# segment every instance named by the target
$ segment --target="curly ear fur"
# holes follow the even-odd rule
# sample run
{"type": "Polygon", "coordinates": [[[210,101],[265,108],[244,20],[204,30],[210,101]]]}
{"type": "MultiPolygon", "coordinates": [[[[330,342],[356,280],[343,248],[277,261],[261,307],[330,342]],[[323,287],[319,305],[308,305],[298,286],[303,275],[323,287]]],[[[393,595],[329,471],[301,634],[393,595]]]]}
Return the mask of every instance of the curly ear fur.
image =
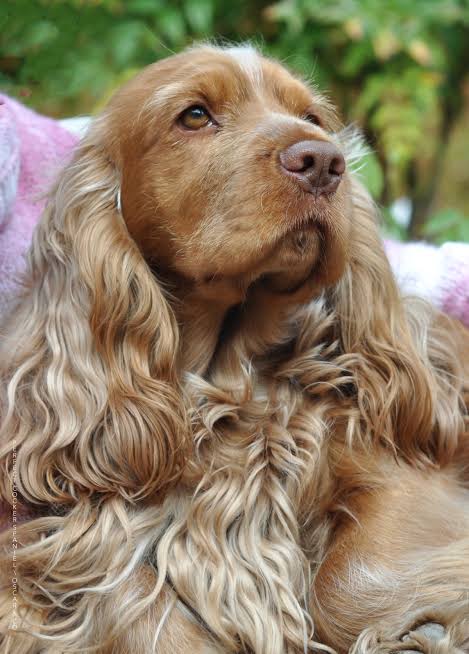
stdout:
{"type": "MultiPolygon", "coordinates": [[[[3,329],[0,357],[2,424],[0,431],[3,497],[11,504],[11,483],[15,484],[21,497],[29,503],[46,504],[46,515],[17,526],[17,536],[23,546],[18,550],[16,573],[20,581],[18,600],[22,620],[17,633],[5,641],[6,651],[29,652],[30,638],[19,633],[22,628],[43,638],[84,645],[94,632],[89,628],[90,612],[97,611],[101,598],[130,574],[152,540],[148,524],[139,538],[139,527],[132,522],[128,503],[145,498],[161,503],[163,492],[180,477],[187,452],[189,430],[177,376],[178,330],[173,312],[114,204],[119,182],[117,170],[97,138],[96,128],[88,135],[60,179],[33,239],[24,297],[3,329]]],[[[120,629],[144,610],[152,597],[139,600],[130,595],[120,600],[120,629]]],[[[2,540],[8,552],[1,558],[9,586],[11,536],[8,531],[2,540]]],[[[3,620],[10,616],[11,606],[0,609],[3,620]]],[[[112,638],[117,625],[109,624],[106,637],[112,638]]]]}
{"type": "Polygon", "coordinates": [[[71,163],[62,176],[36,233],[29,258],[28,290],[11,319],[11,334],[6,324],[0,356],[4,416],[0,435],[4,465],[11,466],[11,445],[16,444],[16,481],[21,495],[29,501],[62,504],[95,492],[116,495],[132,500],[152,495],[177,479],[183,462],[187,433],[184,411],[174,366],[178,348],[178,332],[175,319],[164,293],[145,262],[115,206],[119,177],[105,150],[94,137],[96,128],[85,140],[71,163]]]}
{"type": "Polygon", "coordinates": [[[357,180],[353,178],[352,187],[354,207],[353,224],[354,233],[350,243],[350,261],[344,275],[328,297],[337,317],[337,333],[343,352],[347,355],[343,363],[354,375],[357,413],[350,432],[360,436],[364,443],[375,442],[385,443],[414,462],[447,461],[454,455],[458,435],[464,431],[461,407],[461,380],[463,376],[449,333],[448,325],[438,325],[435,320],[435,313],[423,300],[401,298],[376,226],[377,213],[370,196],[357,180]]]}

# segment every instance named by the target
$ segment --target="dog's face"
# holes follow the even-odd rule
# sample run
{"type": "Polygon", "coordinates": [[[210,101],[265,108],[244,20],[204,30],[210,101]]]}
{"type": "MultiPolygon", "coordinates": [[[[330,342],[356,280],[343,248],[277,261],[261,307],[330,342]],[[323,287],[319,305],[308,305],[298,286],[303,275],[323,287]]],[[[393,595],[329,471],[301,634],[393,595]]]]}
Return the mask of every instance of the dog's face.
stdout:
{"type": "Polygon", "coordinates": [[[152,65],[121,89],[111,103],[108,115],[109,142],[114,144],[122,175],[122,211],[130,232],[148,259],[153,260],[163,269],[199,283],[228,278],[245,285],[260,277],[277,290],[289,290],[314,274],[323,285],[335,281],[342,271],[351,219],[350,190],[343,156],[333,139],[334,114],[323,98],[296,79],[278,64],[263,58],[250,48],[221,49],[203,46],[152,65]]]}

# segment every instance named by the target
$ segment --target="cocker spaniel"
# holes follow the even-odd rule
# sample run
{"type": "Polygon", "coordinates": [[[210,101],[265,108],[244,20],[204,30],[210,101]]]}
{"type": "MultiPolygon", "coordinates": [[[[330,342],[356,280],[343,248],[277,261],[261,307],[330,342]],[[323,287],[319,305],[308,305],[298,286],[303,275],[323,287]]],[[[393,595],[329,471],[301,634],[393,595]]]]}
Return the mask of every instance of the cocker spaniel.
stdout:
{"type": "Polygon", "coordinates": [[[469,651],[469,532],[468,333],[421,302],[401,298],[381,245],[374,206],[353,172],[357,139],[341,127],[330,104],[315,90],[251,48],[201,46],[149,66],[117,92],[100,118],[96,119],[56,185],[31,247],[24,295],[3,329],[1,348],[2,496],[15,509],[13,530],[4,533],[2,614],[4,653],[29,654],[69,652],[130,653],[220,653],[289,654],[318,650],[361,653],[469,651]]]}

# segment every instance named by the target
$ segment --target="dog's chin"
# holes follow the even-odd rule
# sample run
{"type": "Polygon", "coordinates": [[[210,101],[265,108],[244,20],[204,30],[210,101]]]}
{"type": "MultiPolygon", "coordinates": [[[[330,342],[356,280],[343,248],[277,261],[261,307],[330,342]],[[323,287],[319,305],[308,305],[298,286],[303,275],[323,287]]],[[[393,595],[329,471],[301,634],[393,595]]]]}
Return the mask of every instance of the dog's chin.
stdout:
{"type": "Polygon", "coordinates": [[[286,293],[294,291],[312,275],[319,261],[322,236],[316,225],[307,223],[289,231],[282,239],[278,245],[262,276],[262,284],[273,292],[286,293]]]}

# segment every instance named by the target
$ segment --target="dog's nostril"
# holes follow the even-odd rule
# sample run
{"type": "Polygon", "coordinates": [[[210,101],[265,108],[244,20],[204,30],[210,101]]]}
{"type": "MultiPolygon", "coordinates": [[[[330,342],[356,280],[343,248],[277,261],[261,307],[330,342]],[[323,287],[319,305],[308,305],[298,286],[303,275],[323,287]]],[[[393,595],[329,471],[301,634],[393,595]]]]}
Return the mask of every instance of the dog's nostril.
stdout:
{"type": "Polygon", "coordinates": [[[280,152],[279,159],[282,171],[297,183],[305,191],[312,193],[317,197],[321,194],[332,194],[338,187],[346,167],[344,158],[337,146],[330,142],[318,140],[296,142],[280,152]]]}
{"type": "Polygon", "coordinates": [[[302,169],[297,172],[304,172],[308,170],[309,169],[314,167],[315,163],[314,157],[309,155],[306,155],[303,159],[303,165],[302,169]]]}
{"type": "Polygon", "coordinates": [[[329,174],[333,176],[341,176],[345,171],[345,159],[341,156],[335,156],[331,161],[329,168],[329,174]]]}

